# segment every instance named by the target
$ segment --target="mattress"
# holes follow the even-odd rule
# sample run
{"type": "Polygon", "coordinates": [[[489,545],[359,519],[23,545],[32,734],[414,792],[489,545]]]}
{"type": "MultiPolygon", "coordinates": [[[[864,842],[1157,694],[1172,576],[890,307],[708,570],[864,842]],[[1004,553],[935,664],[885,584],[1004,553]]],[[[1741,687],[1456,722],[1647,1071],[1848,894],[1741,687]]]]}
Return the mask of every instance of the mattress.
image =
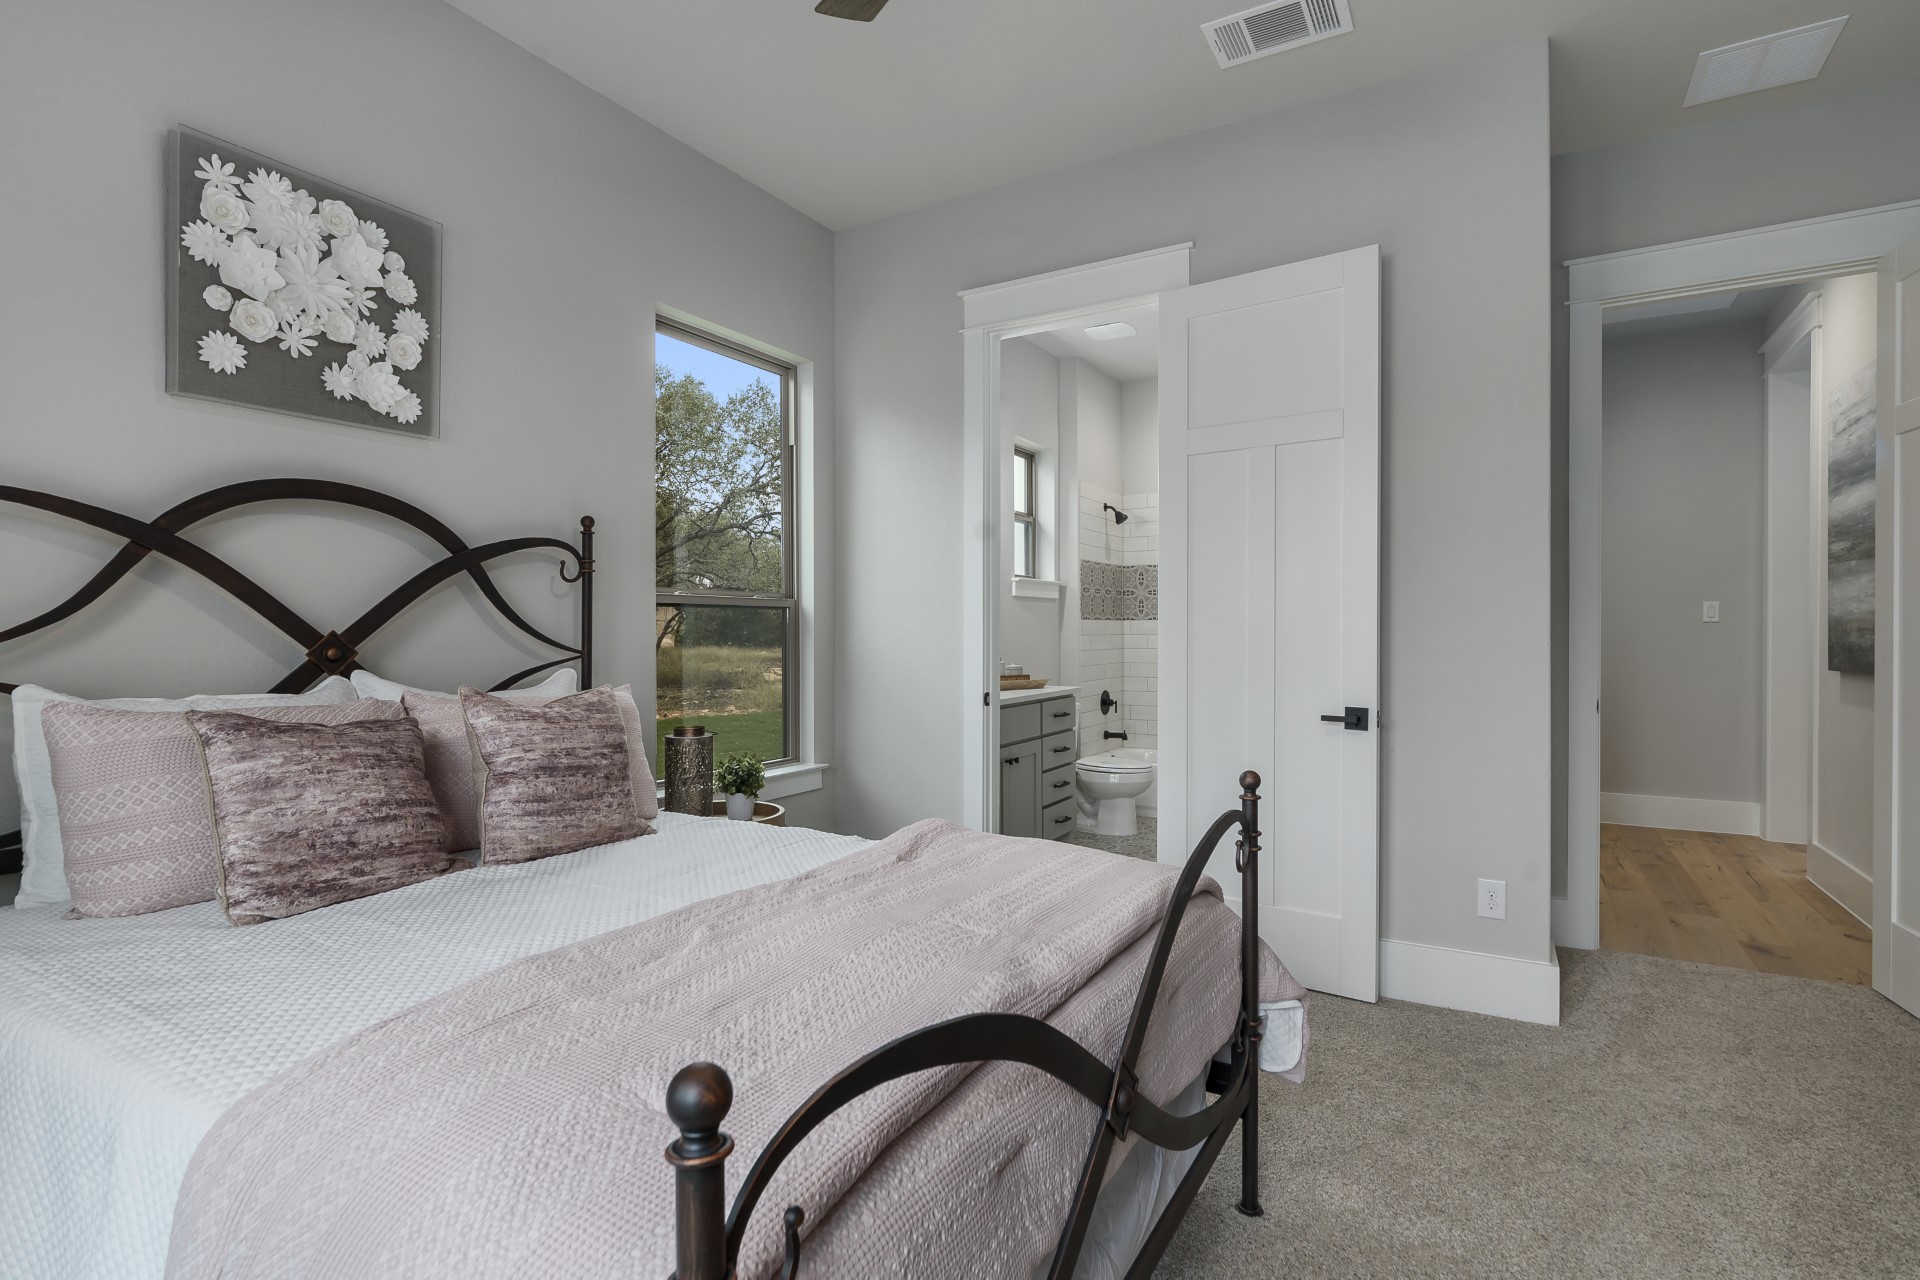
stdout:
{"type": "MultiPolygon", "coordinates": [[[[0,1023],[0,1248],[10,1278],[108,1278],[161,1276],[176,1194],[198,1141],[231,1103],[302,1057],[509,962],[607,932],[719,894],[792,877],[866,846],[861,838],[662,813],[657,835],[522,865],[475,868],[395,891],[264,925],[235,929],[212,902],[123,919],[66,920],[57,906],[0,911],[0,967],[8,976],[0,1023]]],[[[1300,1009],[1270,1006],[1262,1066],[1284,1070],[1301,1047],[1300,1009]]],[[[1146,1181],[1164,1186],[1165,1169],[1146,1181]]]]}
{"type": "Polygon", "coordinates": [[[199,1139],[228,1105],[290,1064],[346,1036],[507,963],[647,919],[700,899],[797,875],[865,846],[864,839],[662,813],[658,835],[517,866],[482,867],[266,925],[234,928],[212,902],[118,919],[66,920],[57,906],[0,911],[0,963],[8,988],[0,1009],[0,1152],[0,1255],[10,1278],[155,1277],[162,1273],[176,1191],[199,1139]]]}

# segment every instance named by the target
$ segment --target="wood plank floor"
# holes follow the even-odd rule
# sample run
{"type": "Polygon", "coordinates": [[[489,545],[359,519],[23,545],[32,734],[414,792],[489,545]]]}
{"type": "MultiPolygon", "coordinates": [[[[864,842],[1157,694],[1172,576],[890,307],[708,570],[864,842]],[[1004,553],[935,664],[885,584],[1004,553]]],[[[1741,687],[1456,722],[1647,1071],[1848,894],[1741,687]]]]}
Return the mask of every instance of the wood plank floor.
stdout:
{"type": "Polygon", "coordinates": [[[1871,930],[1806,879],[1805,847],[1773,843],[1752,837],[1604,824],[1601,842],[1601,947],[1605,949],[1789,975],[1871,985],[1871,930]]]}

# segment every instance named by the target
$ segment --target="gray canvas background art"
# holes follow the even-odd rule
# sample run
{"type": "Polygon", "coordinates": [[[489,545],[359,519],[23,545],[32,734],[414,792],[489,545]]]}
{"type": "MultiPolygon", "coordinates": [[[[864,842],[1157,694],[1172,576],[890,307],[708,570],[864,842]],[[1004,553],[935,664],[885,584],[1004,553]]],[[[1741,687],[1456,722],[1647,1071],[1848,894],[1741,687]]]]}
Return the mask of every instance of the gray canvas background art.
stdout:
{"type": "MultiPolygon", "coordinates": [[[[352,189],[182,125],[171,132],[167,150],[167,336],[166,389],[169,393],[421,437],[438,436],[439,346],[444,341],[440,300],[440,225],[352,189]],[[259,168],[278,172],[318,200],[341,200],[351,206],[357,218],[376,222],[388,235],[388,248],[402,256],[419,293],[412,307],[424,316],[432,330],[417,368],[400,374],[402,383],[421,398],[422,412],[415,422],[406,425],[358,400],[339,400],[324,388],[320,372],[330,364],[343,362],[351,347],[321,338],[312,354],[296,359],[283,352],[274,340],[246,344],[247,366],[231,375],[214,371],[199,358],[199,339],[210,330],[228,331],[227,315],[210,307],[201,296],[209,285],[221,284],[217,267],[195,261],[181,243],[181,227],[200,218],[202,181],[193,175],[199,160],[213,153],[233,164],[236,180],[259,168]]],[[[390,335],[399,304],[381,293],[378,307],[368,318],[390,335]]]]}
{"type": "Polygon", "coordinates": [[[1871,363],[1828,394],[1829,451],[1828,460],[1828,667],[1835,672],[1872,674],[1874,669],[1875,486],[1876,482],[1877,366],[1871,363]]]}

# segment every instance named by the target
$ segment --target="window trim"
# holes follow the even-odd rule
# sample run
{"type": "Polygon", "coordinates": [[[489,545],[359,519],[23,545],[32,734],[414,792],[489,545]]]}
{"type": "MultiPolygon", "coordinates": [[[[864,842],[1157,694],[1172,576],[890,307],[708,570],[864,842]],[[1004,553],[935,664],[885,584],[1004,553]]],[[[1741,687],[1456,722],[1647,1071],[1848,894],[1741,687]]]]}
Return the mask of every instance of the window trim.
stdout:
{"type": "MultiPolygon", "coordinates": [[[[805,745],[801,740],[800,672],[805,661],[801,651],[800,514],[798,507],[798,433],[799,367],[665,315],[656,315],[655,332],[772,373],[778,380],[782,437],[781,526],[783,592],[777,594],[720,589],[680,590],[662,588],[655,582],[655,607],[680,606],[782,608],[786,609],[785,648],[782,675],[782,754],[765,762],[770,769],[801,764],[805,745]]],[[[657,344],[653,359],[656,370],[660,364],[657,344]]]]}
{"type": "MultiPolygon", "coordinates": [[[[1015,498],[1013,508],[1016,529],[1026,545],[1028,572],[1023,574],[1017,568],[1018,556],[1016,547],[1016,566],[1013,576],[1017,579],[1033,579],[1039,577],[1039,525],[1033,508],[1022,509],[1015,498]]],[[[1029,504],[1036,501],[1039,478],[1038,455],[1036,451],[1023,445],[1015,444],[1014,451],[1015,482],[1013,488],[1015,495],[1019,491],[1018,472],[1023,460],[1027,468],[1027,491],[1029,504]]]]}

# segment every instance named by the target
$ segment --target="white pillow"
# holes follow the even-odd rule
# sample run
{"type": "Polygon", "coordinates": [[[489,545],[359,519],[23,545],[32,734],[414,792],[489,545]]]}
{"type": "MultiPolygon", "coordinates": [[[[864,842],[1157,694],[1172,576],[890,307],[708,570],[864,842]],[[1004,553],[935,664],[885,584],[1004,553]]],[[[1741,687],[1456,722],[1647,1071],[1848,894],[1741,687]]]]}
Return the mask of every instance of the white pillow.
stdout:
{"type": "Polygon", "coordinates": [[[66,905],[71,900],[64,872],[64,859],[50,759],[41,722],[41,710],[50,701],[77,702],[118,710],[157,713],[177,713],[195,710],[243,710],[249,707],[340,704],[356,698],[349,680],[332,675],[304,694],[263,694],[195,695],[178,699],[121,698],[94,700],[82,699],[32,685],[22,685],[12,693],[15,774],[20,794],[23,867],[15,907],[66,905]]]}
{"type": "MultiPolygon", "coordinates": [[[[385,679],[363,669],[357,669],[350,673],[351,683],[358,696],[398,702],[406,692],[442,697],[457,698],[459,694],[420,688],[385,679]]],[[[579,674],[577,668],[565,667],[556,670],[536,686],[501,691],[492,695],[507,698],[557,698],[579,692],[579,674]]]]}

